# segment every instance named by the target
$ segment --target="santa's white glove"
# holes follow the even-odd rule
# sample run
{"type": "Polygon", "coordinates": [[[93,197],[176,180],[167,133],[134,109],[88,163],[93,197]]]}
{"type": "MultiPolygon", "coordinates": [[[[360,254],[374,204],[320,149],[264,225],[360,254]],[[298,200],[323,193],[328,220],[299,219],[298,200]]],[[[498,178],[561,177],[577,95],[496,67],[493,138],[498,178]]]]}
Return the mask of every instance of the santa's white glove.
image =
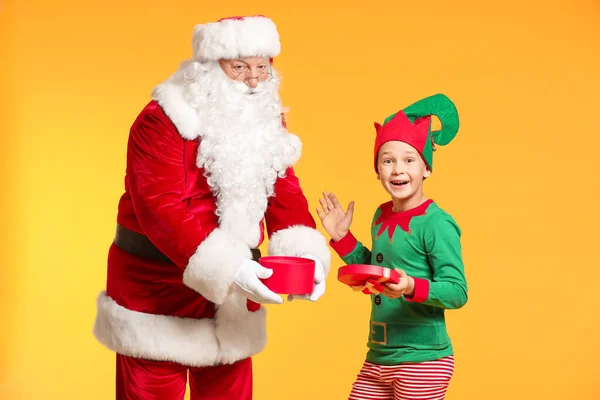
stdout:
{"type": "Polygon", "coordinates": [[[268,278],[272,275],[273,270],[264,267],[253,260],[248,259],[243,261],[234,278],[233,289],[248,299],[259,304],[279,304],[283,303],[283,299],[277,294],[268,289],[259,279],[264,279],[268,278]]]}
{"type": "Polygon", "coordinates": [[[313,302],[317,301],[325,292],[325,277],[324,268],[322,264],[316,257],[309,255],[303,255],[300,257],[309,259],[315,261],[315,271],[314,280],[315,284],[313,292],[309,295],[288,295],[288,301],[293,301],[294,299],[309,300],[313,302]]]}

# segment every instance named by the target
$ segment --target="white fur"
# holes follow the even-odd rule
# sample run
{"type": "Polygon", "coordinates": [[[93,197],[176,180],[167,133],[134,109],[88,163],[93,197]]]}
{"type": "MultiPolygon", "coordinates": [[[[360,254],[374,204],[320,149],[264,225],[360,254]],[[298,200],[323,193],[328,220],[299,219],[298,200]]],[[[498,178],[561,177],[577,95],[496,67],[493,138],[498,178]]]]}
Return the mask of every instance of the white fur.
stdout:
{"type": "Polygon", "coordinates": [[[280,53],[280,41],[276,26],[272,20],[264,17],[246,17],[240,20],[226,20],[196,26],[193,37],[194,59],[202,62],[211,60],[232,59],[240,57],[258,56],[275,57],[280,53]]]}
{"type": "Polygon", "coordinates": [[[270,82],[260,83],[258,88],[251,89],[241,82],[235,82],[228,78],[216,62],[201,63],[196,61],[188,61],[168,80],[154,90],[153,95],[186,139],[201,138],[197,162],[198,166],[204,168],[207,181],[217,200],[217,211],[220,227],[238,238],[249,247],[256,247],[260,239],[259,223],[264,216],[268,197],[272,195],[276,178],[284,176],[286,169],[297,161],[301,152],[301,143],[298,137],[287,132],[281,123],[282,106],[278,93],[279,79],[275,71],[270,82]]]}
{"type": "Polygon", "coordinates": [[[197,319],[148,314],[129,310],[119,305],[102,291],[97,300],[98,310],[93,333],[99,341],[111,350],[124,355],[152,360],[171,361],[190,366],[206,366],[232,363],[259,353],[264,348],[266,341],[266,313],[263,307],[255,312],[248,312],[245,306],[245,300],[236,294],[230,295],[224,305],[218,308],[214,319],[197,319]]]}
{"type": "Polygon", "coordinates": [[[294,256],[300,256],[309,254],[321,261],[324,269],[325,276],[329,274],[331,254],[325,238],[318,230],[308,227],[299,225],[277,231],[272,236],[269,243],[269,255],[294,256]]]}
{"type": "Polygon", "coordinates": [[[247,299],[236,293],[232,293],[218,309],[215,321],[216,335],[219,342],[219,362],[223,364],[228,364],[244,358],[248,356],[249,348],[254,354],[261,350],[265,347],[267,339],[266,324],[266,311],[264,307],[255,312],[247,312],[247,299]]]}
{"type": "Polygon", "coordinates": [[[152,98],[158,102],[161,107],[176,127],[183,138],[192,140],[198,137],[199,125],[199,118],[196,111],[189,104],[183,95],[186,88],[184,84],[184,72],[180,69],[167,80],[153,89],[152,98]]]}
{"type": "Polygon", "coordinates": [[[200,108],[212,111],[201,115],[208,117],[202,122],[200,147],[197,162],[198,166],[206,170],[208,183],[217,199],[217,211],[221,228],[237,234],[249,247],[257,247],[260,237],[259,224],[266,211],[268,197],[273,195],[273,189],[276,179],[283,176],[287,168],[296,162],[300,155],[301,143],[297,137],[288,133],[282,126],[281,117],[282,109],[281,102],[277,93],[277,83],[270,82],[263,85],[260,91],[251,95],[241,93],[246,84],[231,82],[219,67],[215,66],[208,74],[213,82],[222,82],[212,90],[217,95],[206,98],[200,89],[191,100],[200,104],[200,108]]]}
{"type": "Polygon", "coordinates": [[[191,257],[183,275],[183,283],[196,291],[213,303],[220,304],[224,302],[230,287],[234,281],[234,277],[243,260],[251,258],[250,248],[236,237],[220,228],[216,228],[198,247],[196,253],[191,257]]]}

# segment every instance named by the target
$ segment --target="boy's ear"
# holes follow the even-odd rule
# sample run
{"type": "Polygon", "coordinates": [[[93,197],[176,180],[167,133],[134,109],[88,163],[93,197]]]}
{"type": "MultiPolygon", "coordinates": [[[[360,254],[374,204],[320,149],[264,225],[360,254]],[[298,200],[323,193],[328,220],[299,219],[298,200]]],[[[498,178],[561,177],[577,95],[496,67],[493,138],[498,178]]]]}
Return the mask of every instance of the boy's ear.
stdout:
{"type": "Polygon", "coordinates": [[[377,180],[380,180],[380,175],[378,172],[376,175],[377,180]]]}
{"type": "Polygon", "coordinates": [[[426,170],[424,174],[424,179],[429,177],[431,174],[431,170],[428,168],[426,168],[426,170]]]}

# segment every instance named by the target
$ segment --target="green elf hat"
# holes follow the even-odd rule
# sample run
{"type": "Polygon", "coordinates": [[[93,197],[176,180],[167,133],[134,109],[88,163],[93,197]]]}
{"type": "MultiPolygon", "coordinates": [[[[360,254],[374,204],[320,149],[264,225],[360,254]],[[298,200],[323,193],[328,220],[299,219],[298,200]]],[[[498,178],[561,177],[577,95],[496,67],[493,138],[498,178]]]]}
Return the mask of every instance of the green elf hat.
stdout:
{"type": "Polygon", "coordinates": [[[436,149],[436,145],[447,145],[457,134],[459,127],[458,112],[453,102],[446,96],[442,94],[437,94],[418,101],[386,119],[383,125],[375,123],[376,135],[374,154],[374,166],[377,173],[377,162],[379,150],[384,143],[391,141],[401,141],[413,146],[420,154],[431,171],[432,169],[433,153],[436,149]],[[431,132],[431,115],[437,116],[441,122],[441,130],[431,132]]]}

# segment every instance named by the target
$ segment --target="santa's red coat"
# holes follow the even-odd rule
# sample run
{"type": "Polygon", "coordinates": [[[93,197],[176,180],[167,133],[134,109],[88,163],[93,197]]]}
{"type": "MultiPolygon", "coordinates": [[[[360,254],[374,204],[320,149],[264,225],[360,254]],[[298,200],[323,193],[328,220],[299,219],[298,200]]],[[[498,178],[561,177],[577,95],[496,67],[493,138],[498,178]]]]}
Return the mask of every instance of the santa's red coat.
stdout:
{"type": "MultiPolygon", "coordinates": [[[[232,363],[260,352],[266,343],[265,309],[250,313],[246,307],[245,299],[229,291],[236,270],[242,260],[250,257],[250,249],[226,232],[219,229],[215,199],[204,175],[204,170],[195,165],[200,139],[185,139],[185,124],[175,125],[162,104],[152,100],[142,111],[132,126],[128,143],[125,191],[119,202],[117,222],[130,230],[146,235],[158,249],[170,259],[172,263],[151,261],[123,251],[113,244],[109,249],[106,291],[99,294],[95,336],[111,350],[125,355],[156,360],[175,361],[185,365],[198,366],[232,363]]],[[[297,178],[291,166],[283,177],[277,179],[260,228],[262,243],[265,227],[270,239],[269,254],[291,255],[313,254],[329,269],[329,252],[324,237],[318,232],[297,178]]]]}

